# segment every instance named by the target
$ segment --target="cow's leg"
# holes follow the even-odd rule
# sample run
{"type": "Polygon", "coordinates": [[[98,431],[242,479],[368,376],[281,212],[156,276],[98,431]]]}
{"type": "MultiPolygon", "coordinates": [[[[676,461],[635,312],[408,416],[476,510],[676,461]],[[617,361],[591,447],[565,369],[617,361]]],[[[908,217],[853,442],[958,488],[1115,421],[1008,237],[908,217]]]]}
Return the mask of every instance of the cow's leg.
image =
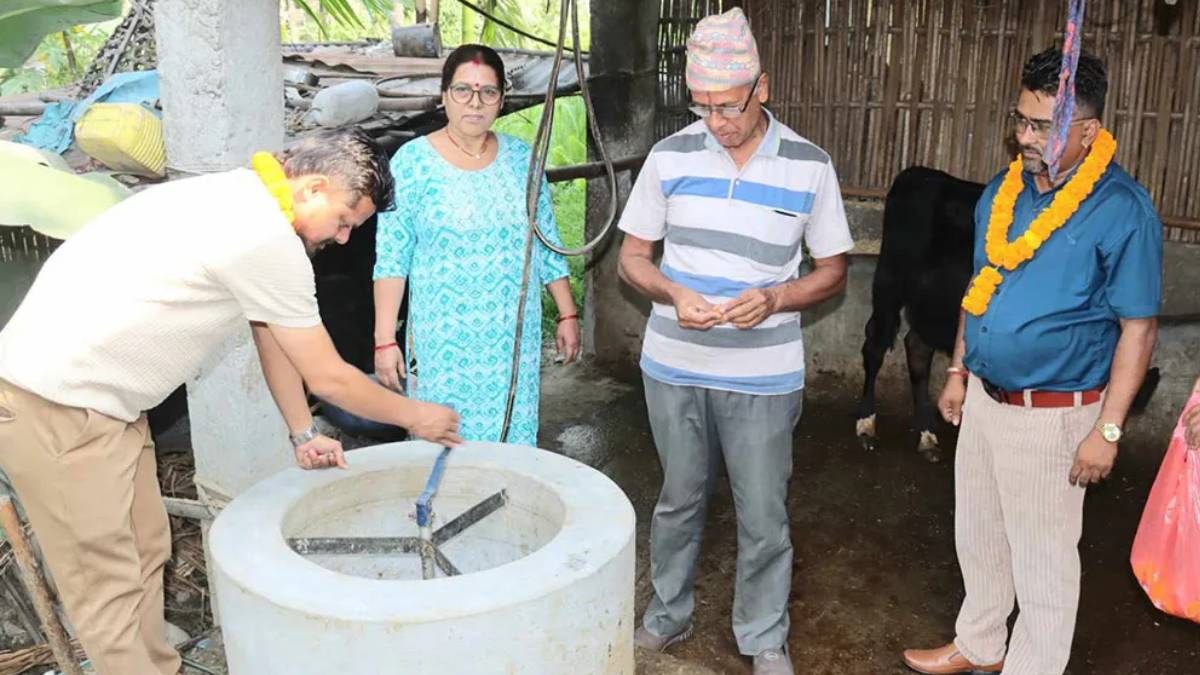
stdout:
{"type": "Polygon", "coordinates": [[[931,462],[940,461],[941,457],[938,439],[934,431],[934,407],[929,395],[929,382],[934,350],[915,331],[910,329],[905,338],[906,355],[913,402],[913,426],[919,435],[918,450],[931,462]]]}
{"type": "Polygon", "coordinates": [[[875,382],[887,352],[892,348],[899,330],[900,314],[903,304],[903,296],[900,290],[902,280],[887,263],[886,259],[880,258],[873,280],[872,299],[872,314],[865,328],[865,339],[862,349],[864,372],[863,392],[857,411],[856,434],[866,450],[874,450],[877,444],[875,382]]]}
{"type": "Polygon", "coordinates": [[[875,382],[890,344],[879,339],[878,330],[878,322],[873,314],[866,326],[866,334],[862,349],[864,376],[863,389],[856,415],[856,434],[865,449],[874,450],[877,444],[875,382]]]}

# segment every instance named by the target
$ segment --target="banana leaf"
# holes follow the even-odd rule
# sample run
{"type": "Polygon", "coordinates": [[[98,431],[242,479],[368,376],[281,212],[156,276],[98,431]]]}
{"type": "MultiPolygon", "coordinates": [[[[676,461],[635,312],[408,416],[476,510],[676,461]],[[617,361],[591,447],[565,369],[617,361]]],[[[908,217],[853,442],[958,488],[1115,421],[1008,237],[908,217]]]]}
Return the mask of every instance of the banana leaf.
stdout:
{"type": "MultiPolygon", "coordinates": [[[[364,24],[355,8],[355,3],[350,0],[288,0],[302,10],[317,23],[323,34],[326,33],[325,15],[331,17],[339,24],[346,27],[364,28],[364,24]]],[[[412,0],[360,0],[363,9],[367,15],[386,16],[397,2],[408,8],[412,8],[412,0]]]]}
{"type": "Polygon", "coordinates": [[[45,35],[63,30],[81,24],[106,21],[119,17],[124,6],[121,0],[0,0],[0,67],[13,68],[20,67],[34,51],[45,35]]]}
{"type": "Polygon", "coordinates": [[[0,184],[5,186],[6,197],[0,200],[0,227],[26,225],[43,234],[58,239],[68,239],[94,217],[131,194],[130,189],[102,171],[77,176],[68,169],[62,159],[51,153],[43,153],[26,146],[0,141],[0,184]]]}

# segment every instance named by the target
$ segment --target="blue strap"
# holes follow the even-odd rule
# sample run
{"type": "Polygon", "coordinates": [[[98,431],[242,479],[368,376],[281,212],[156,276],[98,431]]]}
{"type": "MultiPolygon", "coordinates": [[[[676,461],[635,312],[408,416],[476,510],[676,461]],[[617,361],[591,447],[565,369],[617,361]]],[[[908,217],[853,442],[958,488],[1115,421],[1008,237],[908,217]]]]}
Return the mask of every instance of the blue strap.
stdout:
{"type": "Polygon", "coordinates": [[[448,447],[443,449],[437,458],[428,479],[424,490],[416,501],[416,509],[417,523],[419,527],[424,527],[430,524],[431,509],[430,503],[439,485],[450,450],[448,447]]]}

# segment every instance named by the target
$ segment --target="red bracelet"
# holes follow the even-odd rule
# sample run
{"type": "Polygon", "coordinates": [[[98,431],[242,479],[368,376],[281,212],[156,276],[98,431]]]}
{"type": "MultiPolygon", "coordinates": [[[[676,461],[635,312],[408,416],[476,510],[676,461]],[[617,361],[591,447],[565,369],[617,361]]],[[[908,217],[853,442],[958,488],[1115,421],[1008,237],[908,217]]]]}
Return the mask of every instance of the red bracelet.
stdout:
{"type": "Polygon", "coordinates": [[[557,323],[561,324],[565,321],[579,318],[577,314],[571,314],[573,315],[561,316],[557,319],[557,323]]]}
{"type": "Polygon", "coordinates": [[[375,346],[374,351],[378,352],[387,349],[391,347],[398,347],[398,342],[391,342],[389,343],[375,346]]]}

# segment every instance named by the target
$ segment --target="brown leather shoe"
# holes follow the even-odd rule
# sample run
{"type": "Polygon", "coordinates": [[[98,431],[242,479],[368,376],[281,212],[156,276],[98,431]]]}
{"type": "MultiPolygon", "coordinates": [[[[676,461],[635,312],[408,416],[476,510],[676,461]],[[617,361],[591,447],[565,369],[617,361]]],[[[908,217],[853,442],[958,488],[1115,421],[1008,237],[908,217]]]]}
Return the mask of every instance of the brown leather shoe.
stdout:
{"type": "Polygon", "coordinates": [[[906,650],[903,654],[903,660],[910,669],[926,675],[943,675],[965,673],[1000,673],[1003,669],[1003,660],[999,663],[990,665],[979,665],[971,663],[958,649],[955,644],[951,643],[940,648],[927,650],[906,650]]]}

